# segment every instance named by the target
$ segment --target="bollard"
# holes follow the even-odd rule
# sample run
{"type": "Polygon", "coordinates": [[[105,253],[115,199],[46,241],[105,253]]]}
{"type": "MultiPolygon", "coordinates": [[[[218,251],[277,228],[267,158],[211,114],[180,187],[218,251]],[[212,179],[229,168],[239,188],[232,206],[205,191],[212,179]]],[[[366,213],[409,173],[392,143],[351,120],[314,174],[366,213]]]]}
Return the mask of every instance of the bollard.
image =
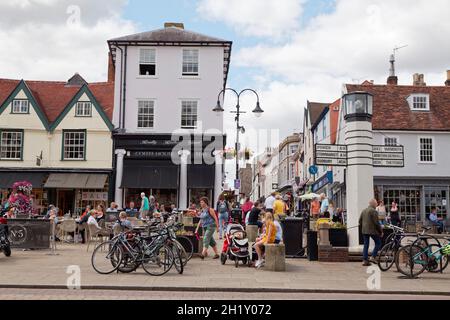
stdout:
{"type": "Polygon", "coordinates": [[[285,245],[283,244],[266,244],[265,247],[265,269],[271,271],[275,271],[279,272],[284,271],[286,270],[285,261],[285,245]]]}
{"type": "Polygon", "coordinates": [[[246,227],[246,231],[247,237],[249,242],[255,242],[258,235],[258,226],[256,225],[247,225],[246,227]]]}
{"type": "Polygon", "coordinates": [[[331,246],[331,244],[329,240],[329,234],[330,224],[326,223],[321,223],[318,225],[319,239],[319,246],[331,246]]]}

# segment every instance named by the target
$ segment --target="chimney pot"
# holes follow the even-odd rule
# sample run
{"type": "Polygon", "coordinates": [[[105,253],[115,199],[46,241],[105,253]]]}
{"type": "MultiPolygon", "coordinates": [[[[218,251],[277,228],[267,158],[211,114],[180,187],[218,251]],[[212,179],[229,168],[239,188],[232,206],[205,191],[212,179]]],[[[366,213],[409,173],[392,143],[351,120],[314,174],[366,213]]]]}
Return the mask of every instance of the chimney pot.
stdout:
{"type": "Polygon", "coordinates": [[[183,23],[171,22],[167,22],[164,24],[164,28],[168,28],[173,27],[181,29],[184,29],[184,25],[183,23]]]}
{"type": "Polygon", "coordinates": [[[396,76],[389,76],[387,80],[387,84],[390,85],[398,85],[398,77],[396,76]]]}
{"type": "Polygon", "coordinates": [[[447,79],[445,83],[446,86],[450,86],[450,70],[447,70],[447,79]]]}
{"type": "Polygon", "coordinates": [[[413,75],[413,85],[416,86],[426,86],[426,83],[424,81],[424,76],[425,75],[416,73],[416,74],[413,75]]]}

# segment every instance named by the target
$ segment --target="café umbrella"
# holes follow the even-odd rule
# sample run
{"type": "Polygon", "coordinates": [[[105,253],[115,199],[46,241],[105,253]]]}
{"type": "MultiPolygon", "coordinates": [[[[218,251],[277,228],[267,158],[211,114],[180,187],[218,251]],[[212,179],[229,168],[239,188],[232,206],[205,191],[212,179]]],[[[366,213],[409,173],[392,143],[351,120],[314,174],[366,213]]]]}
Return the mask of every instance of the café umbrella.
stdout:
{"type": "Polygon", "coordinates": [[[300,197],[301,201],[310,200],[317,199],[315,198],[320,198],[320,195],[313,193],[308,193],[310,194],[306,194],[300,197]]]}

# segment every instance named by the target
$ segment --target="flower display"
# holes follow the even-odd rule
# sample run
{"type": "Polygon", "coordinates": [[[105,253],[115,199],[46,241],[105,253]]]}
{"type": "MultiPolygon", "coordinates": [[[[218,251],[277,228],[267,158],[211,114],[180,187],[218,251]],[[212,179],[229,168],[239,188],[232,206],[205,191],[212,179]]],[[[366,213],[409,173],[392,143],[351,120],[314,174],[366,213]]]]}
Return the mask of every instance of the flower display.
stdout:
{"type": "Polygon", "coordinates": [[[30,196],[32,189],[32,183],[25,181],[20,181],[22,182],[17,182],[13,184],[13,192],[8,200],[10,207],[16,208],[15,209],[16,214],[32,214],[32,205],[31,201],[30,196]]]}

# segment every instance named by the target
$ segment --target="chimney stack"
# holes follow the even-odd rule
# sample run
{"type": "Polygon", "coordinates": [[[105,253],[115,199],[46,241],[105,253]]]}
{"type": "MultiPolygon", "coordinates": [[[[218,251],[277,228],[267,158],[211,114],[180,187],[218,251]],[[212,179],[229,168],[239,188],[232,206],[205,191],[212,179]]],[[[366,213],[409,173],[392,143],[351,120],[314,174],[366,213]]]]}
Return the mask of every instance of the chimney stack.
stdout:
{"type": "Polygon", "coordinates": [[[108,54],[109,58],[108,65],[108,83],[113,83],[115,80],[115,67],[113,63],[112,55],[110,54],[108,54]]]}
{"type": "Polygon", "coordinates": [[[424,76],[425,75],[416,73],[416,74],[413,75],[413,85],[416,86],[426,86],[426,83],[424,81],[424,76]]]}
{"type": "Polygon", "coordinates": [[[446,86],[450,86],[450,70],[447,70],[447,79],[445,83],[446,86]]]}
{"type": "Polygon", "coordinates": [[[183,23],[171,22],[167,22],[164,24],[164,28],[168,28],[173,27],[175,28],[184,29],[184,25],[183,23]]]}
{"type": "Polygon", "coordinates": [[[397,85],[398,83],[398,77],[396,76],[389,76],[387,80],[387,84],[390,85],[397,85]]]}
{"type": "Polygon", "coordinates": [[[398,78],[395,74],[395,56],[393,53],[390,57],[390,62],[391,66],[390,70],[390,74],[387,80],[387,84],[390,85],[397,85],[398,83],[398,78]]]}

